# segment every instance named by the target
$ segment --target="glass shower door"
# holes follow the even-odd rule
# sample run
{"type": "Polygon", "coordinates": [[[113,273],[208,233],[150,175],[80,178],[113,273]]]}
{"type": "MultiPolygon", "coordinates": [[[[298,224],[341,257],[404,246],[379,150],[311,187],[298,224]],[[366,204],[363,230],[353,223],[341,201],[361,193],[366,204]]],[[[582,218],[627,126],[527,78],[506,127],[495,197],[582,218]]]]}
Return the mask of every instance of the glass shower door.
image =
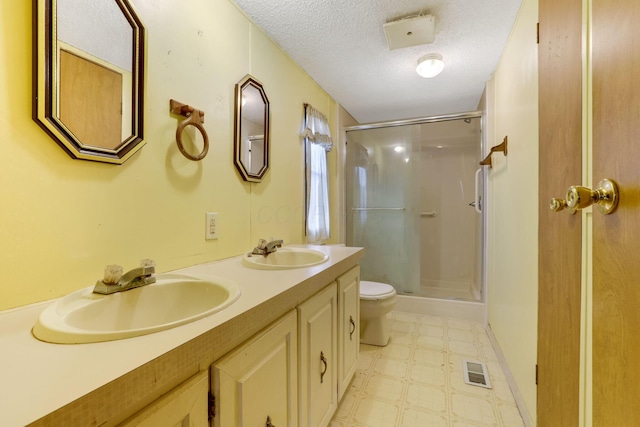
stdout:
{"type": "Polygon", "coordinates": [[[361,264],[362,279],[390,283],[398,293],[416,296],[477,301],[481,299],[482,275],[483,220],[480,212],[481,174],[476,173],[481,152],[481,122],[479,117],[347,131],[347,160],[346,165],[347,191],[347,245],[365,247],[365,256],[361,264]]]}
{"type": "Polygon", "coordinates": [[[421,254],[420,295],[428,297],[467,300],[480,300],[482,237],[482,216],[475,208],[480,209],[479,193],[481,189],[481,174],[477,174],[480,158],[480,118],[471,119],[422,124],[421,137],[421,155],[418,179],[421,188],[417,192],[421,207],[420,234],[421,254]]]}
{"type": "Polygon", "coordinates": [[[361,263],[362,279],[390,283],[399,293],[412,293],[419,290],[419,243],[415,232],[414,205],[412,172],[413,166],[411,159],[413,152],[412,134],[416,130],[407,128],[386,128],[349,132],[347,148],[347,244],[351,246],[361,246],[366,248],[365,257],[361,263]]]}

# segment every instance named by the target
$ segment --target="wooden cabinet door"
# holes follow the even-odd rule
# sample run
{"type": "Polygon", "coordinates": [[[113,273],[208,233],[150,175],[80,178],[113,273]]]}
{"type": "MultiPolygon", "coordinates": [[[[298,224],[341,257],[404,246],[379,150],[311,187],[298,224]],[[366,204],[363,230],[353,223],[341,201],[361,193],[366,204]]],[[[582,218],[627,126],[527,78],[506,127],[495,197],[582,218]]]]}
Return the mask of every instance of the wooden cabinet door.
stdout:
{"type": "Polygon", "coordinates": [[[355,267],[337,279],[338,289],[338,400],[341,400],[349,385],[356,370],[359,352],[359,290],[360,272],[359,267],[355,267]]]}
{"type": "Polygon", "coordinates": [[[297,323],[296,312],[292,311],[270,327],[217,362],[211,367],[212,383],[212,391],[215,398],[215,415],[213,419],[213,427],[250,427],[267,425],[268,418],[275,427],[293,427],[298,425],[297,401],[297,323]]]}
{"type": "Polygon", "coordinates": [[[301,426],[310,427],[326,427],[337,407],[337,287],[335,282],[298,306],[299,328],[300,394],[299,421],[301,426]]]}
{"type": "Polygon", "coordinates": [[[209,427],[208,414],[208,394],[209,388],[207,371],[203,371],[183,383],[121,424],[120,427],[209,427]]]}

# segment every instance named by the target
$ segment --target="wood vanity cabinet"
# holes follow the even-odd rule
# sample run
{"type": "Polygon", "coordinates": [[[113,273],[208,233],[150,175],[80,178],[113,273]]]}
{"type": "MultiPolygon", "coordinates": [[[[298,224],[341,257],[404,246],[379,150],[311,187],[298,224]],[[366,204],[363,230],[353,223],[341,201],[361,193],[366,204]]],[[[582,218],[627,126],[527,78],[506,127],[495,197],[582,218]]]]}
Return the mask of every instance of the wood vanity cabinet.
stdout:
{"type": "Polygon", "coordinates": [[[297,320],[295,309],[259,334],[212,365],[211,370],[211,388],[215,401],[214,405],[215,413],[212,423],[213,427],[237,427],[262,426],[293,427],[298,426],[298,405],[297,320]]]}
{"type": "Polygon", "coordinates": [[[359,267],[356,266],[299,305],[292,311],[245,343],[214,363],[211,368],[211,391],[215,399],[212,426],[221,427],[277,426],[324,427],[328,425],[356,370],[359,347],[359,267]]]}
{"type": "Polygon", "coordinates": [[[329,423],[356,370],[359,350],[359,268],[356,266],[336,279],[338,280],[298,306],[300,385],[300,426],[323,427],[329,423]]]}
{"type": "MultiPolygon", "coordinates": [[[[175,346],[168,346],[166,352],[45,415],[29,424],[34,426],[63,425],[107,425],[169,427],[325,427],[329,424],[355,373],[359,354],[359,297],[360,273],[357,261],[362,257],[362,249],[354,249],[349,256],[338,260],[326,269],[318,269],[299,275],[300,281],[284,276],[283,292],[261,297],[253,305],[245,300],[247,305],[226,321],[212,323],[211,328],[202,332],[201,328],[185,329],[189,335],[195,330],[203,333],[188,339],[171,338],[175,346]],[[119,395],[124,399],[110,399],[119,395]]],[[[15,414],[9,414],[9,420],[30,417],[20,408],[15,414]]],[[[221,270],[239,268],[237,260],[230,260],[221,270]]],[[[133,349],[143,350],[144,340],[132,341],[133,349]]],[[[78,346],[79,350],[94,354],[89,346],[78,346]]],[[[156,349],[149,349],[149,356],[157,353],[156,349]]],[[[26,425],[26,422],[9,422],[16,425],[26,425]]],[[[30,311],[24,315],[31,316],[37,313],[30,311]]],[[[277,275],[267,281],[279,280],[277,275]]],[[[160,342],[149,337],[150,343],[160,342]]],[[[27,394],[25,387],[18,392],[27,394]]],[[[72,367],[71,362],[62,366],[72,367]]]]}
{"type": "Polygon", "coordinates": [[[329,423],[338,403],[337,392],[337,369],[338,365],[337,350],[337,284],[334,282],[315,295],[298,306],[299,347],[300,375],[300,400],[299,404],[300,424],[306,427],[324,427],[329,423]]]}

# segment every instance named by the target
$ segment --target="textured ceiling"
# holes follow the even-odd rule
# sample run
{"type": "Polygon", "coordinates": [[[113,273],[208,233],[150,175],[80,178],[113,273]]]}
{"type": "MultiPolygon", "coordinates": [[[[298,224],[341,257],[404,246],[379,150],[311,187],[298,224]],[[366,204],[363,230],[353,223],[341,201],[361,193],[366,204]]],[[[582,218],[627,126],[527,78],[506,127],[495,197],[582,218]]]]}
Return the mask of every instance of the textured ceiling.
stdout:
{"type": "Polygon", "coordinates": [[[361,123],[421,117],[476,110],[486,82],[491,78],[519,10],[520,0],[235,0],[239,7],[326,91],[361,123]],[[382,26],[387,21],[421,12],[435,15],[435,43],[389,51],[382,26]],[[444,71],[434,79],[423,79],[415,73],[416,60],[428,53],[441,53],[446,64],[444,71]]]}

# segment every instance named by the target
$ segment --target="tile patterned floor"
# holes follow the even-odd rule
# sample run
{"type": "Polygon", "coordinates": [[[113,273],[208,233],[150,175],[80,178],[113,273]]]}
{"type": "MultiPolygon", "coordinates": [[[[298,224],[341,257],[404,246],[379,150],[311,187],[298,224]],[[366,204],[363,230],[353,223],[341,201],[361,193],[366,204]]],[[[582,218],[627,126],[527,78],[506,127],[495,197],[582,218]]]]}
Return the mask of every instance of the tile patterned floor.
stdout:
{"type": "Polygon", "coordinates": [[[361,345],[359,367],[350,386],[329,426],[334,427],[431,427],[483,427],[487,426],[520,427],[524,425],[504,375],[483,326],[479,323],[460,320],[393,311],[389,316],[391,335],[390,343],[385,347],[361,345]],[[489,389],[464,384],[462,362],[465,358],[484,362],[487,366],[493,388],[489,389]]]}

